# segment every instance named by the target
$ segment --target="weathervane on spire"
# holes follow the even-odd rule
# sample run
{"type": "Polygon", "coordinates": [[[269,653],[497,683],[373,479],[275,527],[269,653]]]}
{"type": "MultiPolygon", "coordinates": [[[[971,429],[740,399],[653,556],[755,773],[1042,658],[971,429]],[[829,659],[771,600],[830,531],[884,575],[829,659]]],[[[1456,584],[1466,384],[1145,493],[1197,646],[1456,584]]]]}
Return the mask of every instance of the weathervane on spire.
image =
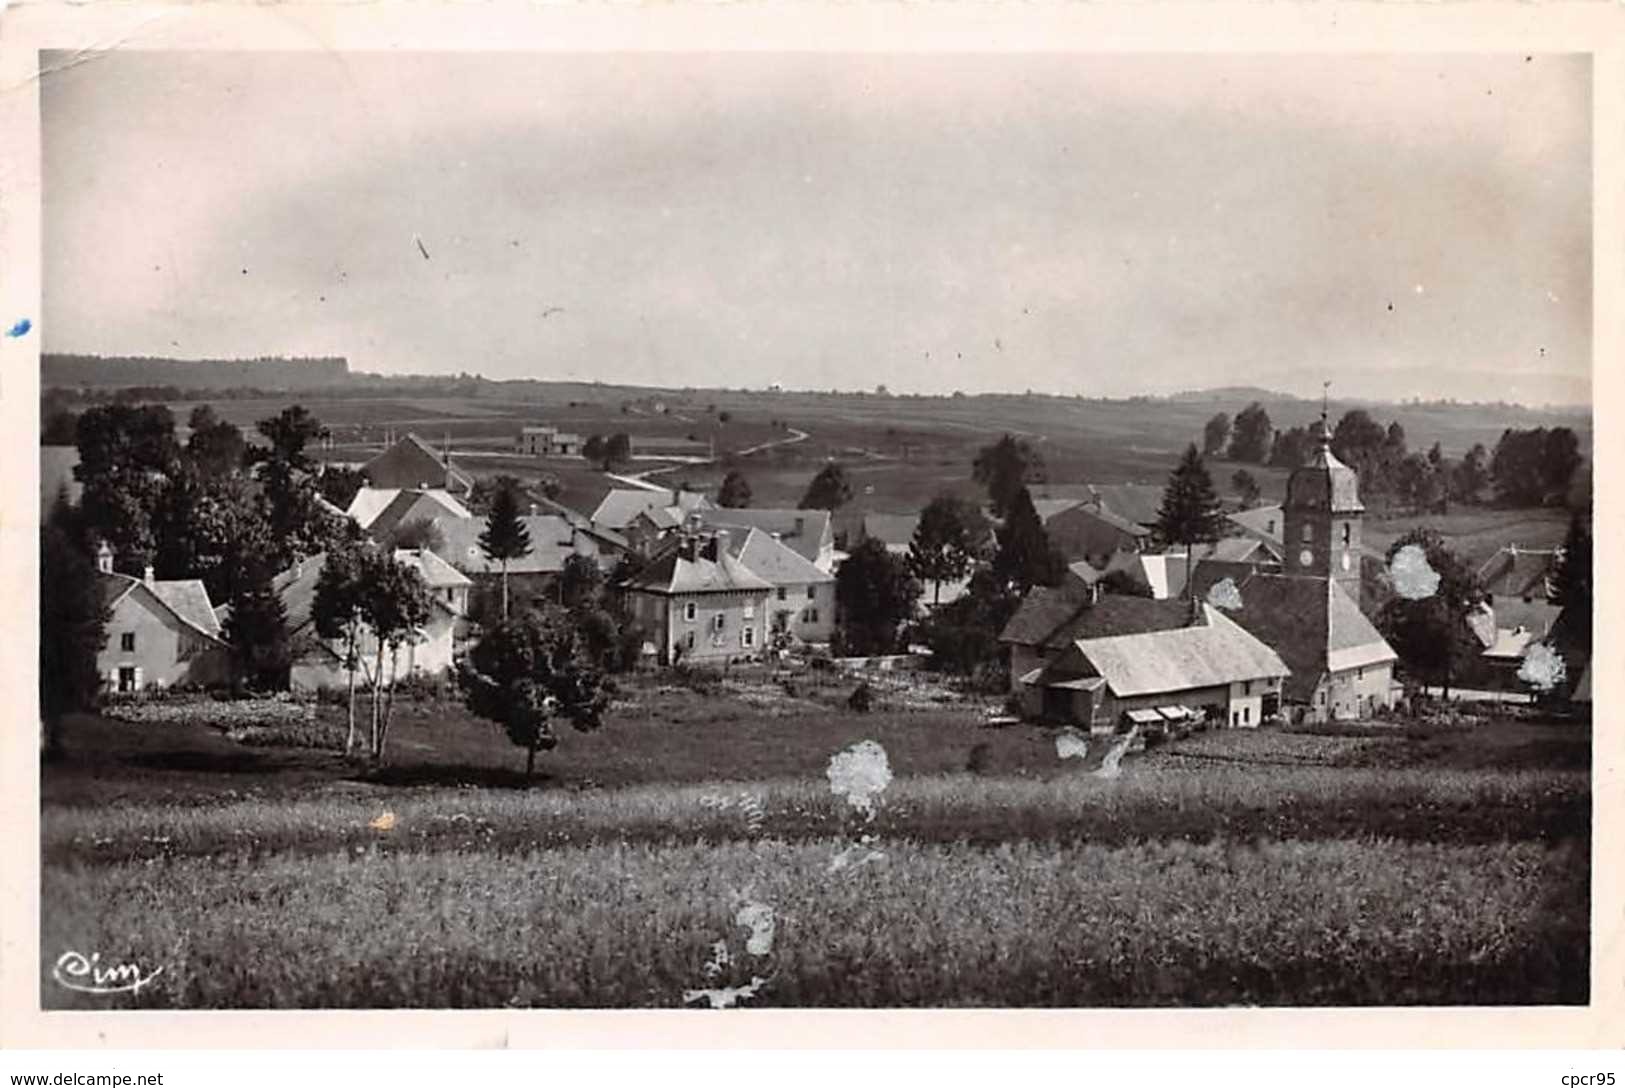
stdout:
{"type": "Polygon", "coordinates": [[[1325,380],[1323,383],[1323,401],[1321,417],[1321,421],[1324,427],[1328,425],[1328,402],[1330,385],[1332,384],[1330,380],[1325,380]]]}

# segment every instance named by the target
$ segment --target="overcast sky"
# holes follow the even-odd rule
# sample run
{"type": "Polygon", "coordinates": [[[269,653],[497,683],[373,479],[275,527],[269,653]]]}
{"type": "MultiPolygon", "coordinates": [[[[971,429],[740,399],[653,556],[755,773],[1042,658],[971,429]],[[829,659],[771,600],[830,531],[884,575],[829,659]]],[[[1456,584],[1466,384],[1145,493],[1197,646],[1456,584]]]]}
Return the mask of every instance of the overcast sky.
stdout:
{"type": "Polygon", "coordinates": [[[1495,396],[1482,377],[1497,371],[1528,402],[1588,398],[1591,342],[1590,65],[1582,56],[1269,57],[1249,56],[146,53],[129,51],[69,67],[44,78],[46,349],[191,357],[341,353],[359,370],[703,385],[1049,391],[1115,395],[1251,383],[1308,392],[1332,376],[1349,394],[1495,396]]]}

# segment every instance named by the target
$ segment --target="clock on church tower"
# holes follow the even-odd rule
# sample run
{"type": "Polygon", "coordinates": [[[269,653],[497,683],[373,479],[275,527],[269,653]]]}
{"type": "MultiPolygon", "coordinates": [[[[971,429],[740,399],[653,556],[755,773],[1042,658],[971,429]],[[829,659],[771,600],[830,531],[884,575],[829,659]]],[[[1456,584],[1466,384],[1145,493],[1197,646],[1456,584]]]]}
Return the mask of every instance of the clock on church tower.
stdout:
{"type": "Polygon", "coordinates": [[[1358,497],[1358,475],[1331,452],[1329,430],[1324,417],[1311,426],[1310,437],[1315,447],[1308,462],[1290,475],[1283,509],[1286,574],[1346,581],[1358,601],[1363,506],[1358,497]]]}

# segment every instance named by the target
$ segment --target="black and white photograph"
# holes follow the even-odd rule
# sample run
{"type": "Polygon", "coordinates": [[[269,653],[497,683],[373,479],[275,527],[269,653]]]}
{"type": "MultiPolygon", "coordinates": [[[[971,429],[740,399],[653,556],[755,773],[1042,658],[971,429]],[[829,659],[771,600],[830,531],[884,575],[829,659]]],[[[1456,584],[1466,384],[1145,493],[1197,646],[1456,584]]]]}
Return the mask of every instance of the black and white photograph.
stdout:
{"type": "Polygon", "coordinates": [[[0,317],[38,364],[38,867],[38,957],[29,998],[42,1010],[689,1010],[692,1024],[758,1009],[1073,1010],[1582,1007],[1593,1003],[1593,653],[1594,57],[1563,51],[1096,51],[1076,50],[45,49],[38,69],[40,309],[0,317]]]}

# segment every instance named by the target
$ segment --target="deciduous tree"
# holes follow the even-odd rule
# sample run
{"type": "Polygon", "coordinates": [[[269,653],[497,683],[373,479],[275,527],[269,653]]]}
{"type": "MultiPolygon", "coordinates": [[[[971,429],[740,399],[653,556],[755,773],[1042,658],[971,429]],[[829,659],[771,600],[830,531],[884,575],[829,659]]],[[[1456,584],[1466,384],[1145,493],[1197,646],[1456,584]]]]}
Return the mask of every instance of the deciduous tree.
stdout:
{"type": "Polygon", "coordinates": [[[869,539],[857,546],[836,568],[835,591],[843,638],[848,651],[859,655],[889,653],[894,649],[899,626],[913,616],[915,603],[922,592],[919,583],[910,575],[904,559],[892,555],[879,540],[869,539]]]}
{"type": "Polygon", "coordinates": [[[1474,572],[1455,555],[1438,532],[1430,529],[1414,529],[1395,541],[1386,553],[1391,568],[1400,550],[1413,546],[1421,550],[1429,567],[1438,575],[1437,587],[1429,594],[1414,596],[1395,593],[1378,609],[1378,626],[1404,665],[1415,677],[1440,683],[1447,699],[1458,663],[1480,649],[1466,622],[1470,613],[1484,600],[1484,591],[1474,572]]]}
{"type": "Polygon", "coordinates": [[[501,725],[510,741],[526,751],[526,778],[533,776],[536,752],[553,748],[558,741],[552,723],[563,719],[582,732],[598,728],[609,700],[603,675],[587,657],[568,618],[559,612],[532,611],[500,622],[484,634],[458,668],[458,677],[469,712],[501,725]]]}
{"type": "Polygon", "coordinates": [[[936,496],[924,509],[911,540],[908,560],[911,573],[921,581],[932,583],[934,605],[940,604],[941,583],[965,577],[973,565],[983,554],[989,530],[988,521],[974,505],[950,494],[936,496]]]}
{"type": "Polygon", "coordinates": [[[833,511],[850,501],[852,494],[851,486],[843,466],[837,462],[829,462],[815,475],[799,504],[800,509],[822,509],[833,511]]]}
{"type": "Polygon", "coordinates": [[[46,756],[53,758],[61,753],[61,720],[67,713],[94,707],[102,683],[96,660],[105,644],[107,613],[94,561],[86,554],[71,525],[66,495],[62,495],[40,534],[39,599],[39,698],[46,756]]]}
{"type": "Polygon", "coordinates": [[[1230,417],[1221,411],[1207,421],[1204,430],[1203,452],[1205,456],[1217,457],[1223,454],[1229,442],[1232,428],[1230,417]]]}
{"type": "Polygon", "coordinates": [[[718,505],[727,508],[748,508],[752,497],[749,483],[742,473],[736,470],[727,472],[722,482],[718,494],[718,505]]]}
{"type": "Polygon", "coordinates": [[[1231,460],[1249,463],[1263,463],[1271,452],[1272,425],[1267,412],[1259,402],[1253,402],[1236,415],[1229,447],[1229,456],[1231,460]]]}

